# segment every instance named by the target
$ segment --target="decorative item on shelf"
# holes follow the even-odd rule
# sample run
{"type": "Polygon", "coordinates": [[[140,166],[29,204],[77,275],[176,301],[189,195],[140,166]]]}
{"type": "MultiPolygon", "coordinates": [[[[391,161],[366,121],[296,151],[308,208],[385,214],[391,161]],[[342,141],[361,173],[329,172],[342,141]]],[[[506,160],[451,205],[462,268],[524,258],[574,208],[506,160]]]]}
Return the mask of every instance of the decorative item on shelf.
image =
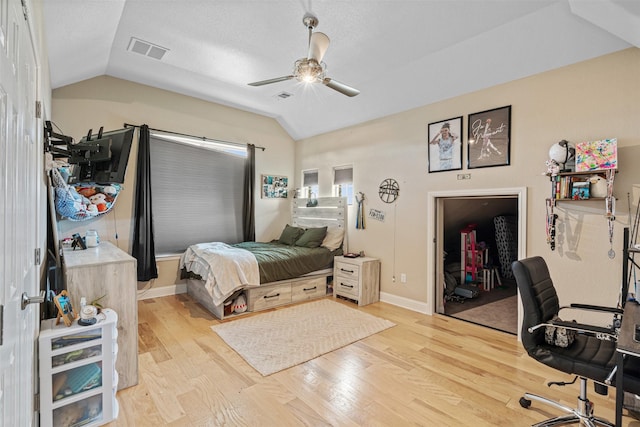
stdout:
{"type": "Polygon", "coordinates": [[[74,311],[71,303],[71,299],[66,290],[62,290],[54,299],[55,304],[58,311],[56,319],[56,325],[59,324],[60,319],[62,319],[66,326],[70,326],[73,322],[78,316],[76,312],[74,311]]]}
{"type": "Polygon", "coordinates": [[[576,144],[576,171],[579,172],[603,170],[613,169],[617,169],[617,138],[605,139],[597,141],[591,141],[581,142],[576,144]]]}
{"type": "Polygon", "coordinates": [[[607,179],[601,175],[596,174],[589,176],[590,190],[591,197],[596,198],[605,198],[607,195],[607,179]]]}
{"type": "Polygon", "coordinates": [[[549,158],[559,166],[562,165],[558,172],[569,172],[572,170],[571,167],[567,167],[568,163],[575,159],[575,148],[571,146],[569,142],[564,139],[552,145],[549,150],[549,158]]]}
{"type": "Polygon", "coordinates": [[[548,175],[552,177],[554,177],[558,175],[560,171],[560,166],[555,160],[551,159],[550,159],[545,162],[545,163],[547,167],[546,175],[548,175]]]}
{"type": "Polygon", "coordinates": [[[82,326],[89,326],[94,324],[97,322],[97,318],[98,310],[96,306],[90,305],[85,305],[81,307],[80,314],[80,318],[77,323],[82,326]]]}
{"type": "Polygon", "coordinates": [[[104,308],[102,304],[100,302],[102,299],[106,297],[106,293],[98,298],[95,299],[90,302],[90,305],[96,307],[97,311],[97,313],[100,313],[104,308]]]}
{"type": "Polygon", "coordinates": [[[90,229],[86,231],[85,236],[85,243],[87,247],[97,247],[99,243],[99,237],[97,231],[93,229],[90,229]]]}
{"type": "Polygon", "coordinates": [[[584,200],[589,199],[590,191],[590,185],[589,181],[578,181],[572,183],[571,190],[572,199],[577,200],[584,200]]]}

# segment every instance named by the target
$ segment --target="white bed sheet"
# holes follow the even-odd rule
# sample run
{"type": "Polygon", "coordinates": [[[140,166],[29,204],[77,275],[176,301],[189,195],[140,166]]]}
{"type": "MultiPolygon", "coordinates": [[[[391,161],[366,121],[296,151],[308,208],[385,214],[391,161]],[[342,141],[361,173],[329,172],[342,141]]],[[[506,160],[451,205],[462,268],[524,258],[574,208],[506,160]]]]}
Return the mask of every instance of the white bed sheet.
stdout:
{"type": "Polygon", "coordinates": [[[215,305],[220,305],[237,290],[248,287],[256,287],[260,285],[260,278],[258,264],[254,255],[249,251],[231,246],[221,242],[212,242],[191,245],[180,258],[180,267],[200,276],[205,282],[205,287],[211,296],[215,305]]]}

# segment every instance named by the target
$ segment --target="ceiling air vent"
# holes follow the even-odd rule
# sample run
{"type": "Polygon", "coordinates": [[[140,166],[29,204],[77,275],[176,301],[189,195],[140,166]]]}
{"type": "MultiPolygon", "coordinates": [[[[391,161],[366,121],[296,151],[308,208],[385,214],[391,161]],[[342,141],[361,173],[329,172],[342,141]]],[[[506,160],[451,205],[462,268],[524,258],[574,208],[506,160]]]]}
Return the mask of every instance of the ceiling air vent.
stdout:
{"type": "Polygon", "coordinates": [[[161,60],[165,54],[169,49],[164,48],[160,46],[132,37],[128,46],[127,50],[137,53],[159,60],[161,60]]]}
{"type": "Polygon", "coordinates": [[[283,91],[275,95],[276,98],[280,100],[285,99],[286,99],[293,96],[293,94],[286,92],[283,91]]]}

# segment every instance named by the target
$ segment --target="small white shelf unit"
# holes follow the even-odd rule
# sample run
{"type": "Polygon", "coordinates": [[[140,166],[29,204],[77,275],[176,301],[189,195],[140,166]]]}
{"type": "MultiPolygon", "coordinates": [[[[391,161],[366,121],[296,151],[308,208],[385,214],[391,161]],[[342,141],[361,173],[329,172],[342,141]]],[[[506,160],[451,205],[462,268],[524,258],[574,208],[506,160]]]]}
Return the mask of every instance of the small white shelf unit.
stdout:
{"type": "Polygon", "coordinates": [[[62,322],[56,325],[56,318],[42,321],[39,339],[40,395],[40,426],[45,427],[100,426],[117,418],[119,408],[116,396],[118,377],[115,367],[118,349],[117,342],[118,331],[116,326],[118,317],[116,312],[110,309],[105,309],[97,316],[98,320],[94,325],[86,326],[79,325],[76,319],[69,328],[62,322]]]}

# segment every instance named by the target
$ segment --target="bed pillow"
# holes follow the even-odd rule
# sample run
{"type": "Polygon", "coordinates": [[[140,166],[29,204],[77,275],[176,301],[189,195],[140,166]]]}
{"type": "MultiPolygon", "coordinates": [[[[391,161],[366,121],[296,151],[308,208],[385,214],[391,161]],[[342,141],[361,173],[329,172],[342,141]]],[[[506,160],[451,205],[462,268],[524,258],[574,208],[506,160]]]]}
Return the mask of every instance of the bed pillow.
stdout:
{"type": "Polygon", "coordinates": [[[327,231],[327,227],[313,228],[306,229],[303,235],[296,240],[295,245],[303,247],[312,248],[320,247],[326,235],[327,231]]]}
{"type": "Polygon", "coordinates": [[[303,234],[305,230],[301,228],[291,226],[287,224],[279,237],[278,242],[284,244],[289,245],[293,245],[303,234]]]}
{"type": "Polygon", "coordinates": [[[333,227],[329,227],[327,230],[326,235],[321,245],[331,251],[338,249],[342,244],[344,236],[344,228],[333,227]]]}

